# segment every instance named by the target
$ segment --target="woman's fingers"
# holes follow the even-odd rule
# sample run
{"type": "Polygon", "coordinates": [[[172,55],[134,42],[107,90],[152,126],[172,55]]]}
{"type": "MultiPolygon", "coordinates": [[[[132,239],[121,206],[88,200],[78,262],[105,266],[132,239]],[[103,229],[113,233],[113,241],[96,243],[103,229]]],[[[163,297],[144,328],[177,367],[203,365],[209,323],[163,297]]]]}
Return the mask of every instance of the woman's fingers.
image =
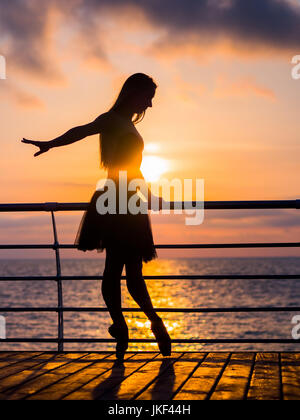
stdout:
{"type": "Polygon", "coordinates": [[[46,147],[44,143],[45,142],[40,141],[30,140],[24,138],[20,141],[22,141],[22,143],[32,144],[32,145],[40,148],[40,150],[33,155],[35,157],[40,155],[50,149],[48,148],[50,147],[46,147]]]}
{"type": "Polygon", "coordinates": [[[37,152],[34,154],[34,158],[35,157],[43,153],[45,151],[41,151],[41,150],[37,152]]]}
{"type": "Polygon", "coordinates": [[[162,209],[163,205],[163,201],[164,201],[162,197],[159,197],[159,209],[162,209]]]}
{"type": "Polygon", "coordinates": [[[21,141],[24,143],[31,144],[38,146],[38,142],[39,144],[40,142],[27,139],[23,138],[21,141]]]}
{"type": "Polygon", "coordinates": [[[49,146],[48,148],[45,144],[45,142],[37,141],[35,141],[23,138],[21,141],[24,143],[31,144],[35,146],[40,148],[40,150],[34,154],[34,158],[35,157],[49,150],[49,146]]]}
{"type": "Polygon", "coordinates": [[[21,141],[21,142],[26,143],[31,143],[31,141],[27,139],[23,138],[21,141]]]}

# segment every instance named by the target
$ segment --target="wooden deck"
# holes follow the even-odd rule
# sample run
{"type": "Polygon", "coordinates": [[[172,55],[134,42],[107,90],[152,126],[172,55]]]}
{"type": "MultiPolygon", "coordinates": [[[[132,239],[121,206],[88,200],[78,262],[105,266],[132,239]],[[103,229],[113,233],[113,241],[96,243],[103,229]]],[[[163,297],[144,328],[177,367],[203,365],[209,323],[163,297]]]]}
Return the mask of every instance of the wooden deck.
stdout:
{"type": "Polygon", "coordinates": [[[110,400],[200,400],[209,399],[213,400],[228,399],[300,399],[300,353],[278,353],[274,352],[262,353],[242,352],[238,353],[216,352],[175,352],[169,357],[163,357],[157,352],[128,352],[123,366],[116,364],[114,353],[110,352],[65,353],[45,352],[0,352],[0,399],[87,399],[110,400]]]}

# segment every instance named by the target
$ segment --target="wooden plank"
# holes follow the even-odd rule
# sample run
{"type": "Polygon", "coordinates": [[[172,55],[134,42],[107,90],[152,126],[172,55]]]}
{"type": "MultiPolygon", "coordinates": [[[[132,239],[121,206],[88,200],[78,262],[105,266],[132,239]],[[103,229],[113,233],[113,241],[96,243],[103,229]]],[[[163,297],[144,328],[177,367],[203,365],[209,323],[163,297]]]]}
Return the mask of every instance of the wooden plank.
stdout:
{"type": "MultiPolygon", "coordinates": [[[[75,357],[82,357],[82,354],[75,353],[67,354],[56,354],[49,353],[38,356],[35,360],[35,363],[25,362],[21,362],[18,365],[18,370],[10,371],[10,375],[4,378],[0,382],[0,388],[1,396],[4,397],[7,392],[13,388],[18,387],[32,379],[45,373],[52,369],[56,369],[58,367],[69,363],[74,360],[75,357]]],[[[13,368],[16,366],[12,366],[13,368]]]]}
{"type": "Polygon", "coordinates": [[[10,352],[5,355],[5,357],[3,354],[3,359],[1,356],[0,363],[0,370],[7,367],[12,365],[17,362],[32,359],[44,353],[42,352],[10,352]]]}
{"type": "Polygon", "coordinates": [[[4,357],[5,358],[13,353],[14,352],[8,351],[0,351],[0,359],[1,361],[4,357]]]}
{"type": "Polygon", "coordinates": [[[300,400],[300,353],[281,353],[281,362],[282,382],[283,400],[300,400]]]}
{"type": "Polygon", "coordinates": [[[31,356],[34,354],[39,354],[43,352],[39,351],[41,352],[30,352],[22,351],[24,352],[18,351],[10,351],[4,352],[6,351],[0,351],[0,360],[1,362],[6,360],[15,358],[17,359],[26,358],[27,353],[28,354],[31,356]]]}
{"type": "Polygon", "coordinates": [[[174,363],[169,365],[166,370],[163,370],[163,361],[161,365],[162,372],[149,387],[136,398],[138,400],[170,400],[185,380],[187,380],[193,371],[202,361],[206,355],[206,353],[184,353],[181,357],[174,361],[174,363]]]}
{"type": "Polygon", "coordinates": [[[181,353],[173,353],[167,358],[165,358],[160,354],[154,359],[147,361],[134,372],[130,375],[125,378],[118,386],[114,388],[102,395],[99,399],[107,400],[112,400],[119,399],[124,400],[134,399],[137,394],[152,383],[159,374],[183,354],[181,353]]]}
{"type": "Polygon", "coordinates": [[[79,389],[65,397],[65,399],[82,399],[86,400],[97,399],[115,399],[112,397],[117,395],[122,382],[126,380],[131,375],[136,371],[158,356],[159,353],[138,352],[133,357],[127,358],[123,365],[114,362],[109,371],[103,373],[87,383],[79,389]]]}
{"type": "Polygon", "coordinates": [[[206,399],[213,388],[217,380],[219,375],[227,362],[230,355],[230,353],[212,352],[207,354],[206,358],[204,360],[195,371],[192,376],[187,381],[179,391],[173,398],[175,400],[202,400],[206,399]]]}
{"type": "MultiPolygon", "coordinates": [[[[5,367],[5,368],[0,370],[0,392],[3,388],[3,384],[5,382],[6,384],[6,378],[17,374],[25,369],[30,369],[40,365],[41,364],[41,360],[39,359],[40,355],[38,355],[31,358],[23,359],[25,360],[20,360],[15,363],[14,362],[6,366],[5,367]]],[[[45,355],[47,354],[43,355],[44,360],[50,359],[52,356],[51,354],[47,355],[45,355]]]]}
{"type": "Polygon", "coordinates": [[[251,369],[255,358],[255,353],[235,353],[231,355],[229,362],[224,371],[215,389],[210,398],[212,400],[240,400],[244,398],[248,383],[249,383],[249,377],[251,373],[251,369]]]}
{"type": "MultiPolygon", "coordinates": [[[[103,373],[111,370],[115,362],[115,354],[104,355],[102,361],[98,353],[98,357],[92,362],[90,354],[86,363],[79,368],[73,367],[72,371],[64,372],[62,377],[54,380],[48,375],[47,382],[43,384],[43,387],[38,390],[35,394],[28,397],[28,399],[43,400],[43,399],[54,400],[62,399],[82,387],[88,382],[91,381],[103,373]]],[[[131,358],[133,354],[127,354],[126,357],[131,358]]]]}
{"type": "Polygon", "coordinates": [[[272,352],[266,353],[257,353],[253,372],[248,393],[247,395],[247,399],[254,400],[279,400],[281,395],[280,388],[281,386],[280,381],[280,377],[279,360],[278,353],[272,352]]]}
{"type": "MultiPolygon", "coordinates": [[[[27,381],[10,392],[7,399],[34,398],[36,394],[43,391],[55,383],[92,364],[97,360],[105,359],[108,355],[104,353],[100,355],[82,354],[77,354],[77,358],[72,357],[68,357],[62,362],[54,364],[49,364],[43,371],[39,372],[27,381]]],[[[71,356],[75,355],[73,352],[71,356]]]]}

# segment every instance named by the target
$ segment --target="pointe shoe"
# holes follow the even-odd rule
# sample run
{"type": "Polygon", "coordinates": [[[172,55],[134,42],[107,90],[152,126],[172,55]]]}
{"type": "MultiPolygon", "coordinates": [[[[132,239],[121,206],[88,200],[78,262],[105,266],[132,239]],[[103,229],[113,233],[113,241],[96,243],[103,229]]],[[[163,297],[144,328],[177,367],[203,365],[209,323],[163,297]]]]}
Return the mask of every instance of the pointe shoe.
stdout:
{"type": "Polygon", "coordinates": [[[124,355],[128,347],[128,330],[127,326],[125,327],[114,324],[112,324],[108,329],[109,334],[114,338],[117,340],[116,349],[116,357],[119,361],[123,361],[124,359],[124,355]]]}
{"type": "Polygon", "coordinates": [[[151,329],[157,341],[159,348],[159,349],[163,356],[170,356],[171,354],[171,339],[163,322],[161,318],[157,320],[151,322],[151,329]]]}

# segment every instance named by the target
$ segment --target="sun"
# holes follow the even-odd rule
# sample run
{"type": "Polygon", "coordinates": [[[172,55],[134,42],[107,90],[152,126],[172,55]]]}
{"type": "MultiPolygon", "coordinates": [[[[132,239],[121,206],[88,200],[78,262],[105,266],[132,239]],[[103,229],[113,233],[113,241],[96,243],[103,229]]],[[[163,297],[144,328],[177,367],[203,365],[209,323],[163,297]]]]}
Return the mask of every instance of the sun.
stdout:
{"type": "Polygon", "coordinates": [[[144,156],[142,162],[141,166],[141,170],[144,176],[146,181],[153,182],[158,181],[161,175],[167,171],[168,167],[168,162],[164,159],[160,157],[151,155],[147,155],[149,156],[144,156]]]}

